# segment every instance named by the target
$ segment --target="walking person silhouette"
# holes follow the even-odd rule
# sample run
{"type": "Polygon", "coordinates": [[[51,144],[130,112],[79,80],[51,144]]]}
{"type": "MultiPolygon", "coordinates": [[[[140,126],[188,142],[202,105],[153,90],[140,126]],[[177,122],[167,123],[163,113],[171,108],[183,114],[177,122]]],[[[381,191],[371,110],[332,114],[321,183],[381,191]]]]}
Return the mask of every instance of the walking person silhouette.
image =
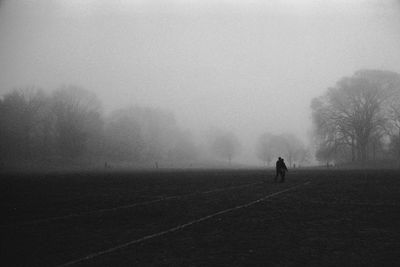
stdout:
{"type": "Polygon", "coordinates": [[[275,180],[273,181],[277,182],[278,178],[278,176],[281,176],[280,182],[283,183],[285,180],[285,174],[288,170],[285,163],[283,158],[279,157],[276,163],[276,173],[275,180]]]}

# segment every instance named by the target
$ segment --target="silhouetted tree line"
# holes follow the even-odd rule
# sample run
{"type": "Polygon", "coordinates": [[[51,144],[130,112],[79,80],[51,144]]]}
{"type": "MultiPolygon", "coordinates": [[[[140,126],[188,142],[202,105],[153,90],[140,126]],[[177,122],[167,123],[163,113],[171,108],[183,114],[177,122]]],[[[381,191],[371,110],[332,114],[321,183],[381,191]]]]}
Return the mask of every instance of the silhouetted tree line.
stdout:
{"type": "Polygon", "coordinates": [[[114,111],[107,115],[103,113],[101,102],[95,94],[79,87],[67,86],[49,93],[36,89],[14,90],[0,98],[0,158],[3,163],[23,160],[36,161],[58,160],[63,161],[67,160],[96,159],[135,162],[144,162],[164,159],[173,160],[189,160],[195,158],[197,153],[192,137],[189,133],[179,128],[172,113],[159,109],[144,107],[130,107],[114,111]]]}
{"type": "Polygon", "coordinates": [[[338,81],[334,87],[328,89],[325,94],[312,100],[311,106],[314,129],[314,138],[317,145],[316,156],[318,160],[327,162],[332,161],[337,163],[350,162],[364,162],[368,160],[391,160],[395,159],[400,161],[400,74],[388,71],[372,70],[360,70],[350,77],[345,77],[338,81]]]}

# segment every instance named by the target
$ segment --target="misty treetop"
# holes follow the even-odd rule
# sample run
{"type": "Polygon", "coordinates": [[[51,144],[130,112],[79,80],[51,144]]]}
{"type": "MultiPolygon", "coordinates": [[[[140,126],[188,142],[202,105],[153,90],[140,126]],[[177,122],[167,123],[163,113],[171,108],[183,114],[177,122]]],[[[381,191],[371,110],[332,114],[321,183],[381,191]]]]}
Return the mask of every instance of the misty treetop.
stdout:
{"type": "Polygon", "coordinates": [[[104,114],[101,102],[95,94],[82,88],[74,86],[65,86],[47,94],[39,89],[14,90],[0,98],[0,158],[2,162],[9,163],[23,160],[48,162],[55,161],[65,162],[65,160],[104,160],[134,162],[154,161],[163,159],[174,160],[193,160],[197,155],[196,147],[190,133],[179,128],[173,114],[165,110],[145,107],[129,107],[117,110],[108,115],[104,114]]]}
{"type": "Polygon", "coordinates": [[[311,105],[314,130],[313,130],[315,141],[317,145],[316,158],[321,161],[332,161],[339,163],[382,159],[383,160],[395,158],[400,161],[400,74],[394,72],[377,70],[359,70],[353,76],[340,79],[334,87],[330,88],[321,96],[313,99],[311,105]]]}

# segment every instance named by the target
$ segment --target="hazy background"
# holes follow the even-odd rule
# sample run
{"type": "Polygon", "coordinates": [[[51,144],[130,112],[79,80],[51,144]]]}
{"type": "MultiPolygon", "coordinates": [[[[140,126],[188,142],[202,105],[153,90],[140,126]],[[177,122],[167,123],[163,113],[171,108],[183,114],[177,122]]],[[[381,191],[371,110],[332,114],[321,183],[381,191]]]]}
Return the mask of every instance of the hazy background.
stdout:
{"type": "Polygon", "coordinates": [[[14,88],[22,88],[33,85],[48,90],[67,84],[79,85],[96,93],[103,101],[106,111],[132,104],[166,108],[173,111],[180,125],[192,131],[193,135],[200,138],[213,126],[235,132],[243,145],[243,152],[236,161],[247,163],[258,162],[253,150],[256,138],[263,132],[281,133],[290,131],[306,141],[311,125],[309,105],[312,98],[321,94],[343,76],[351,75],[358,69],[368,68],[390,70],[400,73],[400,1],[390,0],[343,1],[280,0],[272,1],[176,1],[39,0],[0,1],[0,95],[14,88]]]}

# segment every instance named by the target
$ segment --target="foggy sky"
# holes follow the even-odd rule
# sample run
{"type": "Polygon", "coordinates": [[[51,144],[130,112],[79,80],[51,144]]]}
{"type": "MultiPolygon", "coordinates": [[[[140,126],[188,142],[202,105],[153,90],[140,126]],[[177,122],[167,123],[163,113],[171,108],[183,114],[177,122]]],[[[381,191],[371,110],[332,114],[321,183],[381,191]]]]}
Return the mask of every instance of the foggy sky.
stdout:
{"type": "Polygon", "coordinates": [[[236,132],[242,142],[249,147],[239,159],[243,162],[252,162],[255,157],[252,151],[255,139],[263,132],[281,133],[293,132],[305,141],[311,126],[309,105],[312,98],[320,95],[342,77],[351,75],[357,70],[363,68],[383,69],[400,72],[400,2],[395,0],[336,1],[298,0],[252,1],[178,1],[36,0],[6,1],[0,1],[0,95],[14,88],[22,88],[33,85],[45,89],[54,89],[64,84],[79,85],[96,93],[104,103],[106,111],[131,104],[138,104],[169,109],[174,112],[180,125],[200,137],[210,127],[218,127],[236,132]]]}

